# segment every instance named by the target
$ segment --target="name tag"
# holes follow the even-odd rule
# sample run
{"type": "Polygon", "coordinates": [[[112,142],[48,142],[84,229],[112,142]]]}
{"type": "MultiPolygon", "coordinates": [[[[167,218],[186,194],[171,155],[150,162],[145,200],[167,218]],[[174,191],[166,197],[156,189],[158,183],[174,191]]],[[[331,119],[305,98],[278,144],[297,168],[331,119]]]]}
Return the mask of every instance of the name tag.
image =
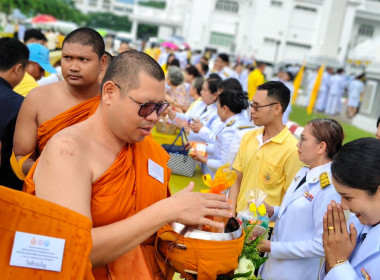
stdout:
{"type": "Polygon", "coordinates": [[[164,171],[163,167],[162,167],[150,159],[148,161],[148,171],[149,175],[157,180],[162,183],[164,183],[164,171]]]}
{"type": "Polygon", "coordinates": [[[60,272],[61,270],[65,241],[66,240],[47,236],[32,234],[17,231],[15,235],[11,256],[10,265],[15,266],[60,272]]]}

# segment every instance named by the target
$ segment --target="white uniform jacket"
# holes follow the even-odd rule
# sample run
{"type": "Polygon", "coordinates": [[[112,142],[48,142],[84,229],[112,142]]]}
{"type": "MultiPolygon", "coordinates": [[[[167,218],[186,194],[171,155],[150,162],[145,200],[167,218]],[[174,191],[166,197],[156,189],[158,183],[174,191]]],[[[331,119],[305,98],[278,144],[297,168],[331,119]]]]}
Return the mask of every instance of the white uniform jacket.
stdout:
{"type": "Polygon", "coordinates": [[[340,197],[332,184],[331,173],[331,162],[311,169],[304,167],[298,172],[286,193],[280,207],[275,207],[271,220],[276,222],[273,234],[271,240],[271,253],[268,254],[269,259],[264,263],[259,272],[263,279],[280,280],[287,280],[291,279],[304,280],[317,280],[320,264],[320,258],[324,256],[322,240],[323,228],[323,217],[326,211],[328,204],[333,200],[340,202],[340,197]],[[324,173],[328,173],[330,184],[322,188],[320,177],[324,173]],[[295,191],[296,188],[307,172],[306,181],[295,191]]]}
{"type": "Polygon", "coordinates": [[[347,224],[349,228],[350,223],[354,223],[358,235],[357,240],[357,244],[349,259],[349,262],[337,266],[331,269],[327,275],[325,273],[325,265],[321,266],[320,280],[357,280],[368,279],[375,280],[380,279],[380,224],[373,226],[365,226],[361,224],[355,215],[351,214],[347,224]],[[363,233],[367,233],[365,238],[361,243],[360,240],[363,233]]]}
{"type": "Polygon", "coordinates": [[[239,129],[239,127],[246,126],[251,126],[251,122],[242,114],[236,114],[226,120],[223,125],[216,134],[215,138],[214,143],[209,143],[207,147],[207,151],[209,154],[213,154],[213,158],[208,159],[207,166],[215,173],[218,168],[222,165],[226,163],[226,157],[235,134],[239,129]]]}

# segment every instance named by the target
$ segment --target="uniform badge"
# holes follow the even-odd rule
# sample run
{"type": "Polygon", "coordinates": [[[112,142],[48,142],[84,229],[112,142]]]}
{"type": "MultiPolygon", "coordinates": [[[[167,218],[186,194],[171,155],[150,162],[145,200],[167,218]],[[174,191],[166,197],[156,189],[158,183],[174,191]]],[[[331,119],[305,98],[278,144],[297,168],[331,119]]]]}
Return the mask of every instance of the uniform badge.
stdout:
{"type": "Polygon", "coordinates": [[[231,120],[228,124],[226,124],[227,127],[232,126],[235,122],[235,120],[231,120]]]}
{"type": "Polygon", "coordinates": [[[329,176],[327,172],[322,172],[324,173],[320,174],[320,184],[322,189],[331,184],[331,182],[329,176]]]}
{"type": "Polygon", "coordinates": [[[362,278],[366,280],[370,280],[371,279],[367,272],[363,269],[365,268],[361,268],[361,274],[362,278]]]}
{"type": "Polygon", "coordinates": [[[270,171],[268,171],[264,173],[263,178],[264,182],[267,183],[271,183],[272,181],[272,179],[270,171]]]}
{"type": "Polygon", "coordinates": [[[309,192],[305,192],[304,195],[304,197],[310,201],[314,200],[313,199],[313,194],[312,196],[309,192]]]}
{"type": "Polygon", "coordinates": [[[294,180],[296,182],[299,180],[300,176],[296,176],[294,180]]]}

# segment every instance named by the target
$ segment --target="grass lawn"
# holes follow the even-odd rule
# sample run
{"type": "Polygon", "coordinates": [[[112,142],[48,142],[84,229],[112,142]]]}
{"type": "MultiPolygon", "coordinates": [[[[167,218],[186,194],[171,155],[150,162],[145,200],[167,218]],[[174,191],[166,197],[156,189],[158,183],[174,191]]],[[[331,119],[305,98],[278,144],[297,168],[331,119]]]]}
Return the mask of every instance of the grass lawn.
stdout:
{"type": "MultiPolygon", "coordinates": [[[[307,123],[309,121],[316,118],[330,118],[327,115],[319,113],[313,113],[310,115],[308,115],[305,108],[298,106],[293,106],[292,111],[289,117],[290,120],[297,123],[301,126],[305,126],[307,123]]],[[[344,143],[349,142],[356,139],[366,137],[374,137],[374,135],[368,132],[362,130],[352,125],[340,122],[337,118],[337,121],[339,121],[343,128],[345,136],[344,141],[344,143]]]]}

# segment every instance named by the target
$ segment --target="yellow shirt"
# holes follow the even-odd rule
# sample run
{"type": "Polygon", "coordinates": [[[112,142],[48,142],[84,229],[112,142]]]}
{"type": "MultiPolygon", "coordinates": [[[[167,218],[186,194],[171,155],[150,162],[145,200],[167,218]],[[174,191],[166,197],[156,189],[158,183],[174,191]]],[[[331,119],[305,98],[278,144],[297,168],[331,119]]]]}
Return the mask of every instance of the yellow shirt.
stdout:
{"type": "Polygon", "coordinates": [[[13,90],[19,94],[25,97],[31,90],[39,86],[39,85],[36,81],[31,75],[26,72],[22,80],[13,90]]]}
{"type": "Polygon", "coordinates": [[[297,172],[301,169],[302,165],[298,158],[297,140],[286,126],[280,133],[266,142],[262,143],[263,128],[256,129],[246,133],[241,142],[240,147],[233,164],[233,168],[243,173],[242,181],[237,201],[236,211],[242,211],[247,205],[246,194],[256,186],[266,192],[268,196],[265,201],[270,205],[279,206],[287,189],[292,181],[297,172]]]}
{"type": "Polygon", "coordinates": [[[265,81],[264,75],[262,73],[259,69],[255,69],[249,74],[248,79],[248,99],[251,100],[252,100],[253,97],[257,90],[257,87],[264,83],[265,81]]]}

